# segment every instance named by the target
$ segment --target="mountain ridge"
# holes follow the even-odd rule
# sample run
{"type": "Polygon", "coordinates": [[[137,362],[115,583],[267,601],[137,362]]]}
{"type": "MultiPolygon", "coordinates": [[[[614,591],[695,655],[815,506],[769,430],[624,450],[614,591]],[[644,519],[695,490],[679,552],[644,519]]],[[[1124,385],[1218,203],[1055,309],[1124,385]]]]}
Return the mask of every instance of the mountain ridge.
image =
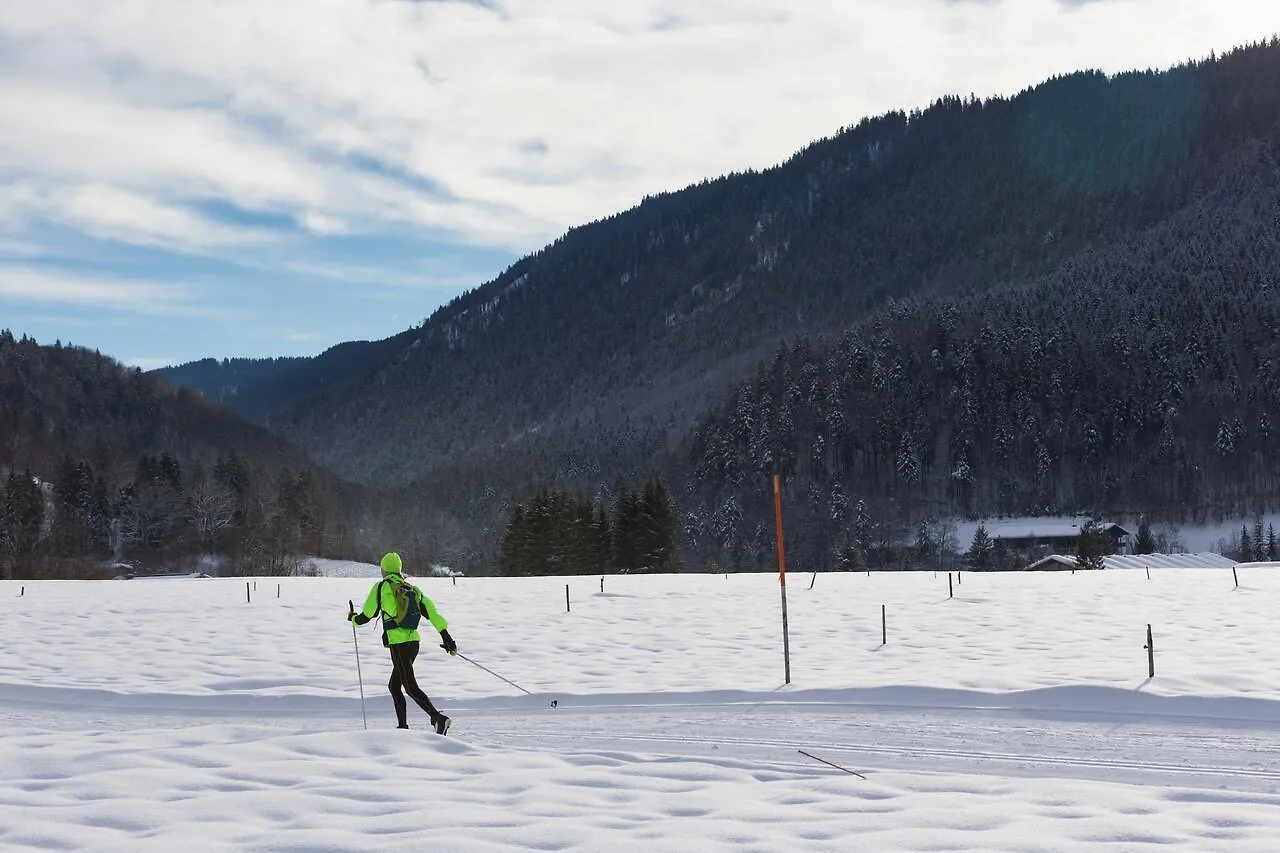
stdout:
{"type": "MultiPolygon", "coordinates": [[[[574,229],[441,308],[344,381],[302,395],[270,411],[265,422],[344,476],[436,494],[465,519],[483,551],[506,510],[541,481],[564,481],[589,491],[604,491],[632,472],[657,470],[678,481],[693,528],[724,506],[697,450],[727,408],[795,347],[825,352],[853,327],[899,322],[903,310],[942,323],[927,306],[1043,287],[1099,253],[1111,259],[1139,250],[1111,286],[1135,294],[1172,251],[1159,229],[1185,211],[1198,223],[1190,233],[1230,235],[1215,221],[1270,198],[1280,117],[1280,48],[1274,40],[1162,71],[1063,74],[1006,99],[941,98],[927,109],[872,117],[808,146],[769,170],[734,174],[647,198],[636,207],[574,229]]],[[[810,485],[829,490],[832,478],[903,525],[926,511],[898,504],[894,479],[872,464],[860,473],[824,472],[810,485]]],[[[1053,509],[1038,498],[982,498],[967,507],[936,477],[925,503],[960,513],[1053,509]]],[[[797,428],[772,398],[751,401],[774,425],[752,465],[777,465],[797,428]]],[[[867,433],[840,438],[895,457],[902,435],[943,437],[923,427],[866,423],[867,433]]],[[[1195,289],[1244,267],[1217,247],[1188,238],[1206,257],[1195,289]]],[[[1068,486],[1052,501],[1106,508],[1108,492],[1068,486]]],[[[949,469],[957,448],[913,446],[905,456],[949,469]]],[[[734,541],[759,539],[760,511],[740,509],[734,541]]],[[[1093,314],[1094,328],[1060,318],[1081,340],[1106,340],[1106,315],[1093,314]]],[[[923,371],[936,341],[919,341],[904,365],[923,371]]],[[[901,418],[952,417],[933,403],[901,418]]],[[[828,558],[839,530],[815,538],[828,558]]],[[[1031,335],[1047,334],[1051,318],[1037,317],[1031,335]]],[[[785,471],[799,489],[810,472],[785,471]]],[[[709,548],[724,557],[728,538],[709,548]]],[[[1074,459],[1071,438],[1059,460],[1074,459]]],[[[1226,348],[1209,340],[1214,360],[1226,348]]],[[[891,396],[876,405],[901,408],[891,396]]]]}

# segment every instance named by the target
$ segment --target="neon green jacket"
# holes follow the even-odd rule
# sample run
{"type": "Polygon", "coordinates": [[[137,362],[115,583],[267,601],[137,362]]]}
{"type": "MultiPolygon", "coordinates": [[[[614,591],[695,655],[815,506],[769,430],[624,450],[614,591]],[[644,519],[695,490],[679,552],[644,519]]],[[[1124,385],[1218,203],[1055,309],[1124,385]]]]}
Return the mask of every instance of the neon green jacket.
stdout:
{"type": "MultiPolygon", "coordinates": [[[[379,611],[379,592],[381,592],[381,611],[385,619],[395,620],[399,615],[393,587],[404,580],[400,574],[388,574],[372,588],[361,610],[356,613],[355,623],[362,625],[372,620],[379,611]]],[[[434,604],[418,587],[411,585],[418,597],[420,610],[438,632],[447,630],[448,622],[439,612],[434,604]]],[[[420,641],[420,634],[416,629],[394,628],[386,628],[386,645],[392,645],[420,641]]]]}

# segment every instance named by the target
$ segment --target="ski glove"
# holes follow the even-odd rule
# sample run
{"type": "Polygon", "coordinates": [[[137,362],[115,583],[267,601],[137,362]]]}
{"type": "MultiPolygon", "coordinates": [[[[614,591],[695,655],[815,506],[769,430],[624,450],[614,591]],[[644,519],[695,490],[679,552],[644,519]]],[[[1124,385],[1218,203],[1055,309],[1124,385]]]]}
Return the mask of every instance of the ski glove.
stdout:
{"type": "Polygon", "coordinates": [[[441,646],[449,655],[457,655],[457,645],[447,630],[441,631],[441,638],[443,641],[441,646]]]}

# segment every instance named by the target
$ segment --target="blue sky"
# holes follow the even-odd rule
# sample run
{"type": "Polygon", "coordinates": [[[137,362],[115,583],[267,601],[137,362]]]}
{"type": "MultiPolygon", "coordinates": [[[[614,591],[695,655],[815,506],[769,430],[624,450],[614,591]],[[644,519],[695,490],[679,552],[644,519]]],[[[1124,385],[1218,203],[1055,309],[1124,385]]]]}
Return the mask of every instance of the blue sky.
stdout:
{"type": "Polygon", "coordinates": [[[41,341],[81,344],[145,368],[206,357],[309,355],[345,340],[385,338],[420,322],[441,304],[574,226],[625,209],[644,197],[735,170],[766,167],[867,114],[923,105],[943,94],[1009,95],[1060,72],[1166,66],[1280,32],[1280,5],[1270,0],[760,0],[186,0],[43,0],[0,5],[0,324],[41,341]]]}

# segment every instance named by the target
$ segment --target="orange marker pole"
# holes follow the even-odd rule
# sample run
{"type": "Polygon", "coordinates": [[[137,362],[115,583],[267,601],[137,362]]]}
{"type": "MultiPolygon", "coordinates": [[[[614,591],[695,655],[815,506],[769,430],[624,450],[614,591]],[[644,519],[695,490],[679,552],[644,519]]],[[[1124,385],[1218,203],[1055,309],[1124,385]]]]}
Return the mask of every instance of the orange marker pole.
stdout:
{"type": "Polygon", "coordinates": [[[789,636],[787,606],[785,562],[780,487],[780,476],[776,473],[773,478],[777,538],[780,579],[784,657],[785,684],[789,684],[791,680],[789,652],[789,636]]]}

